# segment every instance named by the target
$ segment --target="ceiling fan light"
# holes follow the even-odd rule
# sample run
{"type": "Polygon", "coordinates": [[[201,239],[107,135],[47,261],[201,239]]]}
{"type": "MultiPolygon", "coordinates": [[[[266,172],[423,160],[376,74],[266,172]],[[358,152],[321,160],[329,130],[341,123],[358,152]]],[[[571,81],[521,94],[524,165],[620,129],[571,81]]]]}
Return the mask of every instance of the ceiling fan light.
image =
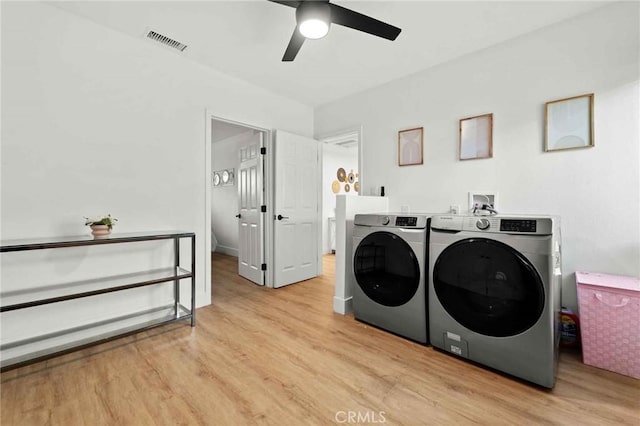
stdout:
{"type": "Polygon", "coordinates": [[[309,39],[319,39],[323,37],[328,33],[329,27],[328,23],[319,19],[308,19],[299,24],[299,29],[300,33],[305,37],[309,39]]]}
{"type": "Polygon", "coordinates": [[[328,33],[331,20],[331,11],[329,2],[319,1],[304,1],[296,8],[296,19],[299,31],[305,38],[312,39],[318,39],[323,37],[328,33]]]}

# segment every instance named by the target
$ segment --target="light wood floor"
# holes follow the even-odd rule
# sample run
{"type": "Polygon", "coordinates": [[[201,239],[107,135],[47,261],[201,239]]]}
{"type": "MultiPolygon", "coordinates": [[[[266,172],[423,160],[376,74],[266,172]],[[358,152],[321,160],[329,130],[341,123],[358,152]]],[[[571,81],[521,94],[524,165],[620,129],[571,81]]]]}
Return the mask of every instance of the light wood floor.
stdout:
{"type": "Polygon", "coordinates": [[[276,425],[317,425],[352,422],[414,425],[467,424],[534,424],[599,425],[640,424],[640,380],[583,365],[577,355],[563,352],[556,387],[550,391],[510,378],[387,333],[332,312],[333,280],[333,256],[325,256],[325,276],[277,290],[256,286],[236,276],[236,258],[214,254],[213,305],[199,309],[195,329],[183,324],[175,324],[1,374],[1,425],[144,425],[148,424],[217,425],[271,424],[276,425]]]}

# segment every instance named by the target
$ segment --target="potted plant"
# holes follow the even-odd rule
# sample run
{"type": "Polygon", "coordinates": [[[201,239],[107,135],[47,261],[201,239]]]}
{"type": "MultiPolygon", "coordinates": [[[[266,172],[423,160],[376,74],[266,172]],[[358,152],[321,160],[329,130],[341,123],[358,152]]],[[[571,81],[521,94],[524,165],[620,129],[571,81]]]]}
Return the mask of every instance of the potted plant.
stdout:
{"type": "Polygon", "coordinates": [[[117,219],[108,214],[108,215],[98,216],[100,217],[91,218],[85,217],[86,220],[85,225],[90,226],[92,230],[92,234],[96,237],[107,236],[111,233],[111,230],[117,219]]]}

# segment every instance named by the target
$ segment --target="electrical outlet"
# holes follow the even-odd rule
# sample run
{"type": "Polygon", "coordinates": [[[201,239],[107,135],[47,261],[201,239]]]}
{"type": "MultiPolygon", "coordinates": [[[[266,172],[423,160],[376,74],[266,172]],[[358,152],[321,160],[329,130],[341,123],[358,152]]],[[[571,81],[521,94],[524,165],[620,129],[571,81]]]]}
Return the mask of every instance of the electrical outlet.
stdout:
{"type": "Polygon", "coordinates": [[[451,204],[450,207],[449,212],[454,215],[456,215],[460,214],[460,209],[459,205],[455,204],[451,204]]]}

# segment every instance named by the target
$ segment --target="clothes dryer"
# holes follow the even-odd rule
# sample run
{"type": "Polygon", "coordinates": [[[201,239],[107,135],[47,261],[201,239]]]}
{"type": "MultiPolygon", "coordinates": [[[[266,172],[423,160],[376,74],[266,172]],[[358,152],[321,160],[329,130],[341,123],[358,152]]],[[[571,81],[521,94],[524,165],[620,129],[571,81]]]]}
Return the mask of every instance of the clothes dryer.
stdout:
{"type": "Polygon", "coordinates": [[[355,318],[396,334],[424,344],[428,342],[426,303],[427,286],[426,279],[426,258],[428,227],[428,217],[423,215],[359,214],[354,218],[353,243],[353,270],[356,284],[353,290],[353,308],[355,318]]]}
{"type": "Polygon", "coordinates": [[[558,219],[550,217],[450,216],[432,216],[430,227],[428,305],[431,344],[435,347],[537,384],[550,388],[554,386],[557,367],[561,302],[560,239],[558,219]]]}

